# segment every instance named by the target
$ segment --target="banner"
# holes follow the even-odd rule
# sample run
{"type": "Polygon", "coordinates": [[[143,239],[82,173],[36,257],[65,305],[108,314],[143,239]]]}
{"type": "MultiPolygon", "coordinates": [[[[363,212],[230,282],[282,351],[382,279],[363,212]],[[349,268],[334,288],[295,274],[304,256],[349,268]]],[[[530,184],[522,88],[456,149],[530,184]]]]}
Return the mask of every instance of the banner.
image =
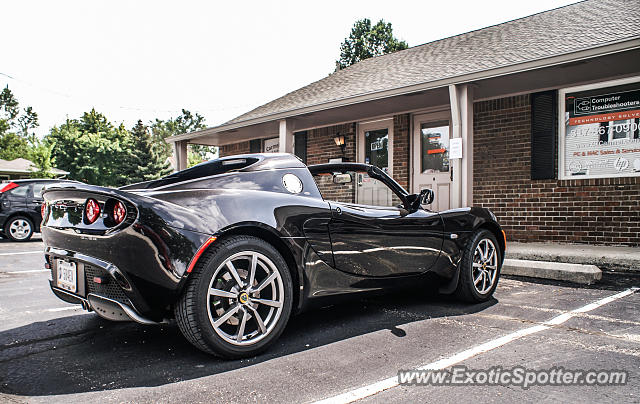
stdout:
{"type": "Polygon", "coordinates": [[[640,176],[640,82],[627,85],[594,89],[565,93],[564,142],[564,165],[561,178],[594,178],[640,176]]]}

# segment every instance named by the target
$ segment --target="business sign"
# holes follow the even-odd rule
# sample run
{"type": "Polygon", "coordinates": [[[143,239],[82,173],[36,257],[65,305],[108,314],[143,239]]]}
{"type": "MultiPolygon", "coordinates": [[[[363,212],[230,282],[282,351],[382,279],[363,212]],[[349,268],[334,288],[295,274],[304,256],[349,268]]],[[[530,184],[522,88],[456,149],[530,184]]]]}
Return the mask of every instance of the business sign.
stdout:
{"type": "Polygon", "coordinates": [[[265,139],[263,142],[263,146],[265,154],[266,153],[278,153],[279,151],[279,138],[277,137],[275,138],[265,139]]]}
{"type": "Polygon", "coordinates": [[[640,176],[640,81],[613,87],[603,87],[599,88],[595,85],[585,89],[581,88],[577,91],[568,91],[559,93],[564,97],[564,110],[563,157],[563,165],[560,169],[560,178],[599,178],[640,176]]]}

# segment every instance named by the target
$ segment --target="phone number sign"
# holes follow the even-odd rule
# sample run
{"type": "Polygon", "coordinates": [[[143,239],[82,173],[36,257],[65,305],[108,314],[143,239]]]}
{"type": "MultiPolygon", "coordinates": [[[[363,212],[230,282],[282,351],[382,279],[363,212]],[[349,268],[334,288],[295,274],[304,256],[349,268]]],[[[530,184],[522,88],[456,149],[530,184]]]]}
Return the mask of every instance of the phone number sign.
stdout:
{"type": "Polygon", "coordinates": [[[595,89],[565,94],[565,111],[564,156],[563,178],[592,178],[640,176],[640,82],[629,85],[595,89]]]}

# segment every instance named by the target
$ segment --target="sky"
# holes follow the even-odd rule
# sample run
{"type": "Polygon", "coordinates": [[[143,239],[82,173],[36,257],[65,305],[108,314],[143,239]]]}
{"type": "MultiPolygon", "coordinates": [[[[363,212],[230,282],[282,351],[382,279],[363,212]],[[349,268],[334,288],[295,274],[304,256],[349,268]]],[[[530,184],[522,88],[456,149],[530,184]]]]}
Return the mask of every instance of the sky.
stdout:
{"type": "Polygon", "coordinates": [[[328,75],[334,70],[341,42],[347,37],[356,19],[369,18],[374,23],[380,19],[392,23],[394,35],[414,46],[522,17],[576,2],[561,0],[519,0],[379,1],[375,0],[355,1],[132,1],[59,1],[0,0],[0,87],[9,86],[23,107],[32,106],[39,116],[40,126],[35,133],[45,136],[52,127],[94,108],[116,124],[122,123],[131,128],[139,118],[146,122],[156,118],[165,119],[179,115],[182,108],[204,115],[207,126],[216,126],[256,107],[328,75]]]}

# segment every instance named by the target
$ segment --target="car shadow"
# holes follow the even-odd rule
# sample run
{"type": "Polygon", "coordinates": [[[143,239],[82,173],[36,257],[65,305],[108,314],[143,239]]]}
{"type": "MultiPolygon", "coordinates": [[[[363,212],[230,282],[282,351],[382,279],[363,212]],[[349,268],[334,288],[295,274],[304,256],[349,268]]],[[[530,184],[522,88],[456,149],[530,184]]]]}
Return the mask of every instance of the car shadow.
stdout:
{"type": "Polygon", "coordinates": [[[340,305],[313,310],[291,318],[282,336],[268,351],[256,357],[235,361],[222,360],[199,351],[184,339],[175,323],[157,326],[144,326],[133,323],[120,323],[104,320],[93,313],[70,316],[39,322],[0,332],[0,392],[24,396],[41,396],[100,391],[134,387],[156,386],[218,374],[376,331],[387,330],[396,337],[401,338],[406,334],[400,327],[404,324],[439,317],[464,315],[481,311],[497,303],[495,299],[476,305],[461,304],[447,297],[439,296],[416,299],[414,294],[397,294],[380,297],[372,297],[340,305]]]}

